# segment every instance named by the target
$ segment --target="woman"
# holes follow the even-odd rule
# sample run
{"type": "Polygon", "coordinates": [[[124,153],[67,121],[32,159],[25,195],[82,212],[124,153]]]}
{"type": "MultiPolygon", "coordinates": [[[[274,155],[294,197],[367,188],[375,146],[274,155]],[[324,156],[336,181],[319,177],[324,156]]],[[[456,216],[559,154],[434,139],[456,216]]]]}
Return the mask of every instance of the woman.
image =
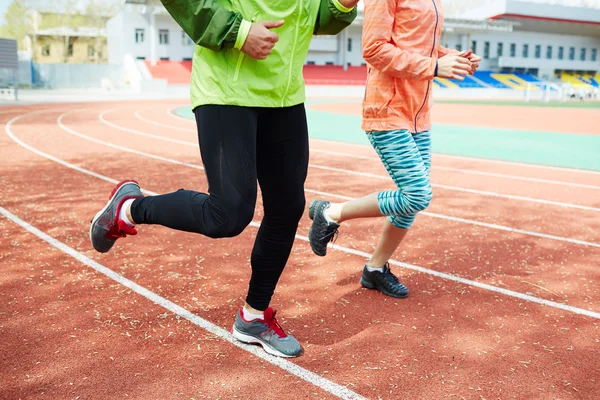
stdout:
{"type": "Polygon", "coordinates": [[[459,80],[476,71],[480,58],[470,52],[461,52],[446,49],[439,44],[443,23],[442,0],[366,0],[363,33],[363,56],[368,64],[368,75],[363,108],[363,128],[398,190],[373,193],[362,198],[343,203],[332,203],[322,200],[314,200],[309,207],[309,215],[313,222],[309,235],[311,246],[316,255],[325,256],[328,244],[335,236],[341,223],[351,219],[387,216],[383,233],[371,258],[364,267],[361,282],[364,287],[378,290],[387,295],[399,298],[407,297],[409,291],[390,270],[388,261],[411,227],[417,214],[428,206],[433,196],[429,176],[431,161],[430,117],[432,81],[435,76],[459,80]]]}

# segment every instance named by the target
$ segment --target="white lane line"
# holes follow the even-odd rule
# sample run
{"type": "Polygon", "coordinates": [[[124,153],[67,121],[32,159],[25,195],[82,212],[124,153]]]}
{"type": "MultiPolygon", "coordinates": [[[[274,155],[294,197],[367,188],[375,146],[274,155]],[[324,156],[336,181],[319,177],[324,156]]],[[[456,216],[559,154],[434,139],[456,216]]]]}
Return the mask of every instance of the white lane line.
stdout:
{"type": "MultiPolygon", "coordinates": [[[[510,195],[488,191],[484,191],[440,184],[432,184],[432,187],[445,189],[453,191],[463,192],[486,196],[516,200],[533,203],[536,203],[583,210],[589,211],[600,212],[600,208],[591,207],[568,203],[546,200],[522,196],[510,195]]],[[[347,174],[362,176],[382,180],[391,181],[391,178],[388,176],[356,171],[351,171],[340,168],[309,164],[313,168],[347,174]]]]}
{"type": "MultiPolygon", "coordinates": [[[[435,187],[453,191],[463,192],[486,196],[536,203],[583,210],[600,212],[600,208],[591,207],[568,203],[546,200],[523,196],[510,195],[501,193],[464,188],[456,186],[437,184],[432,183],[432,187],[435,187]]],[[[163,141],[197,147],[197,143],[188,142],[150,134],[143,132],[122,127],[108,121],[104,117],[105,114],[115,110],[111,109],[101,113],[99,119],[102,123],[119,130],[142,136],[148,137],[163,141]]],[[[353,175],[363,176],[382,180],[391,181],[391,178],[387,175],[382,175],[331,167],[310,163],[308,167],[353,175]]]]}
{"type": "MultiPolygon", "coordinates": [[[[501,225],[486,223],[478,221],[461,218],[425,211],[424,211],[419,214],[435,218],[447,220],[455,222],[473,225],[513,233],[536,237],[585,246],[600,248],[600,243],[591,242],[570,238],[558,236],[542,233],[509,227],[501,225]]],[[[308,189],[304,192],[316,194],[328,198],[338,198],[346,201],[355,199],[355,198],[327,192],[308,189]]]]}
{"type": "Polygon", "coordinates": [[[80,133],[66,126],[62,122],[63,118],[70,114],[74,113],[76,111],[72,111],[61,114],[58,118],[57,121],[58,126],[62,129],[68,133],[86,140],[123,151],[142,156],[162,161],[169,163],[180,165],[201,170],[205,169],[201,166],[180,161],[159,156],[129,148],[117,145],[88,136],[80,133]]]}
{"type": "MultiPolygon", "coordinates": [[[[495,164],[499,164],[526,167],[537,169],[544,169],[557,171],[578,173],[594,175],[600,175],[600,171],[563,167],[550,166],[538,164],[534,164],[511,161],[488,159],[485,158],[454,155],[442,153],[434,153],[436,156],[472,162],[477,162],[495,164]]],[[[330,141],[332,140],[316,139],[310,139],[313,141],[325,143],[330,145],[333,143],[343,143],[341,144],[362,148],[371,148],[369,145],[353,143],[330,141]]],[[[174,118],[191,122],[193,121],[175,114],[174,110],[180,108],[180,106],[171,108],[167,112],[168,115],[174,118]]]]}
{"type": "MultiPolygon", "coordinates": [[[[189,321],[195,325],[247,352],[268,362],[341,399],[351,399],[362,400],[366,398],[341,385],[335,383],[296,364],[284,359],[272,356],[255,346],[246,345],[234,339],[231,333],[220,327],[194,314],[188,310],[128,279],[43,232],[0,206],[0,214],[29,232],[66,254],[87,266],[169,311],[189,321]]],[[[113,181],[109,178],[104,180],[113,181]]]]}
{"type": "Polygon", "coordinates": [[[170,130],[174,130],[186,132],[191,132],[195,133],[197,131],[195,130],[178,127],[172,125],[164,124],[151,120],[142,116],[139,112],[140,111],[136,111],[134,115],[139,120],[146,123],[156,126],[169,129],[170,130]]]}
{"type": "MultiPolygon", "coordinates": [[[[590,189],[600,189],[600,186],[594,185],[576,183],[563,181],[551,180],[514,175],[474,170],[433,165],[431,169],[438,170],[442,170],[474,175],[495,177],[505,179],[515,180],[548,184],[571,187],[576,187],[590,189]]],[[[379,158],[375,156],[365,156],[319,149],[313,148],[310,149],[311,153],[319,153],[341,157],[368,160],[375,160],[380,162],[379,158]]]]}
{"type": "MultiPolygon", "coordinates": [[[[98,118],[100,122],[115,129],[137,135],[150,138],[173,143],[189,146],[198,147],[198,143],[186,141],[155,135],[140,131],[123,127],[113,123],[109,121],[104,118],[105,115],[118,109],[110,109],[104,111],[100,113],[98,118]]],[[[67,115],[80,110],[77,110],[65,113],[67,115]]]]}
{"type": "MultiPolygon", "coordinates": [[[[562,310],[576,314],[591,317],[596,319],[600,319],[600,313],[593,311],[571,306],[506,289],[470,280],[453,275],[402,262],[395,260],[390,260],[391,264],[404,268],[413,270],[422,273],[474,287],[530,302],[562,310]]],[[[98,178],[111,183],[118,183],[113,179],[82,168],[42,152],[34,148],[35,153],[67,167],[98,178]]],[[[371,254],[357,250],[333,244],[328,245],[337,250],[369,259],[371,254]]],[[[13,118],[6,126],[5,130],[9,137],[14,140],[16,139],[11,128],[14,122],[22,117],[13,118]]],[[[308,242],[308,238],[297,234],[295,238],[308,242]]],[[[251,222],[250,226],[257,227],[261,225],[257,222],[251,222]]],[[[144,190],[145,194],[156,195],[156,193],[144,190]]],[[[15,141],[20,144],[24,142],[19,141],[15,141]]],[[[27,149],[33,149],[29,145],[27,149]]]]}
{"type": "MultiPolygon", "coordinates": [[[[422,212],[421,214],[436,218],[444,219],[456,222],[486,227],[492,229],[496,229],[504,231],[518,233],[531,236],[554,240],[575,244],[596,247],[600,247],[597,243],[583,241],[578,239],[568,238],[547,234],[524,230],[509,227],[495,224],[489,224],[477,221],[428,212],[422,212]]],[[[157,156],[114,144],[90,137],[65,126],[62,122],[62,118],[72,112],[68,112],[63,114],[58,118],[57,122],[60,127],[67,132],[86,140],[117,149],[135,154],[152,158],[169,163],[185,166],[196,169],[205,170],[202,166],[183,162],[169,158],[157,156]]],[[[328,196],[335,197],[347,200],[353,200],[349,197],[325,192],[319,192],[304,188],[306,192],[320,194],[328,196]]]]}
{"type": "MultiPolygon", "coordinates": [[[[176,106],[178,107],[173,107],[167,110],[167,115],[168,115],[173,118],[180,120],[182,120],[189,123],[194,123],[194,121],[188,118],[182,117],[178,115],[173,111],[180,108],[183,108],[180,106],[176,106]]],[[[197,132],[197,130],[193,130],[193,132],[197,132]]]]}

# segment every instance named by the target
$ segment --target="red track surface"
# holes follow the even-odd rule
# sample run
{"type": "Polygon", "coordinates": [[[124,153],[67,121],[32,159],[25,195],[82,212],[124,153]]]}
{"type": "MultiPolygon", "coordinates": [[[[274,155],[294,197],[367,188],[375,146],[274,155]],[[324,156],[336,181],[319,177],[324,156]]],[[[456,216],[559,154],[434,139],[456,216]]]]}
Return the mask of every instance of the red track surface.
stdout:
{"type": "MultiPolygon", "coordinates": [[[[596,399],[600,389],[597,373],[600,350],[599,315],[583,316],[576,309],[600,311],[600,200],[600,174],[520,166],[435,155],[432,179],[437,186],[429,215],[421,215],[396,260],[574,307],[566,310],[431,275],[394,267],[411,290],[409,299],[398,301],[360,288],[358,281],[364,258],[342,250],[332,250],[326,259],[313,256],[306,242],[299,239],[272,304],[280,310],[284,327],[305,345],[306,354],[293,362],[365,397],[392,399],[494,398],[541,399],[596,399]],[[520,200],[487,195],[483,191],[529,198],[520,200]],[[498,227],[522,229],[518,234],[498,227]],[[473,171],[505,176],[474,175],[473,171]]],[[[7,399],[70,398],[118,399],[233,398],[335,398],[325,391],[218,338],[68,256],[4,217],[0,217],[2,274],[0,278],[0,325],[2,360],[0,392],[7,399]]],[[[219,241],[157,227],[142,227],[140,236],[121,241],[109,255],[99,255],[91,249],[87,235],[90,217],[104,203],[112,184],[56,163],[19,146],[6,134],[1,134],[0,207],[101,264],[216,325],[229,330],[235,311],[243,299],[249,275],[248,258],[256,228],[250,226],[239,238],[219,241]]],[[[13,123],[9,130],[27,145],[85,169],[116,179],[135,177],[144,188],[160,193],[184,187],[205,190],[206,184],[201,166],[192,123],[168,115],[166,111],[177,104],[160,102],[42,106],[0,113],[0,130],[15,116],[45,108],[45,112],[27,115],[13,123]],[[82,135],[122,147],[113,148],[86,140],[82,135]],[[124,149],[160,156],[162,161],[124,149]],[[102,115],[111,126],[97,119],[100,112],[115,109],[102,115]],[[180,141],[176,143],[139,134],[180,141]],[[125,132],[114,125],[137,132],[125,132]]],[[[386,176],[377,159],[368,147],[313,141],[307,189],[352,197],[391,187],[391,181],[358,175],[352,171],[386,176]]],[[[380,222],[362,221],[346,224],[336,244],[370,253],[380,231],[380,222]]],[[[306,235],[310,223],[305,215],[298,234],[306,235]]]]}

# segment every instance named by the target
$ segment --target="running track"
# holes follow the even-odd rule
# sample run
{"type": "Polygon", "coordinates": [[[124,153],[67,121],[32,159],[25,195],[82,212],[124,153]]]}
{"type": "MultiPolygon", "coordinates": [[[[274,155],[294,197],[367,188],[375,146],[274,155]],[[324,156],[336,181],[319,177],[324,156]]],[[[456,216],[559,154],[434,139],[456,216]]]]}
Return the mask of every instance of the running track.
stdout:
{"type": "MultiPolygon", "coordinates": [[[[179,104],[172,102],[124,102],[4,108],[0,111],[2,162],[0,212],[2,274],[0,278],[0,324],[2,359],[0,390],[5,398],[162,398],[329,398],[440,399],[444,398],[593,399],[600,390],[598,378],[600,303],[600,173],[434,155],[434,200],[427,214],[420,216],[405,245],[396,253],[394,267],[411,289],[410,299],[398,301],[360,288],[358,282],[365,255],[373,249],[382,224],[355,220],[344,227],[333,251],[324,259],[313,256],[305,239],[310,224],[305,214],[293,253],[273,301],[285,329],[303,341],[307,354],[290,362],[267,357],[253,348],[231,344],[227,334],[249,278],[248,256],[257,226],[254,222],[238,239],[217,241],[155,227],[142,227],[140,236],[122,241],[108,256],[92,252],[87,235],[90,217],[104,202],[115,180],[135,177],[149,194],[185,188],[206,189],[193,123],[168,112],[179,104]]],[[[311,166],[307,183],[307,197],[350,198],[393,186],[369,147],[312,141],[311,166]]],[[[260,202],[255,220],[261,219],[260,202]]]]}

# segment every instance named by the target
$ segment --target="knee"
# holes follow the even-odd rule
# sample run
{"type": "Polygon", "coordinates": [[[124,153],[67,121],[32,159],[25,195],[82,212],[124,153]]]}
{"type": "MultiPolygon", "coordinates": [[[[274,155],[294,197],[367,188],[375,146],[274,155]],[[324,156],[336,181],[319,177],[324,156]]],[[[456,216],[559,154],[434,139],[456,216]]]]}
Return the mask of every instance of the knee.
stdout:
{"type": "Polygon", "coordinates": [[[423,211],[428,208],[431,202],[432,198],[432,189],[430,185],[428,185],[420,191],[413,196],[408,199],[410,211],[413,213],[417,213],[423,211]]]}
{"type": "Polygon", "coordinates": [[[273,221],[277,220],[283,223],[293,223],[297,224],[301,219],[306,207],[306,200],[303,195],[291,200],[274,202],[264,203],[264,209],[265,217],[273,221]]]}
{"type": "Polygon", "coordinates": [[[215,222],[206,232],[206,236],[214,239],[235,237],[241,234],[250,223],[252,221],[254,214],[254,206],[245,202],[242,202],[215,210],[213,215],[215,222]]]}

